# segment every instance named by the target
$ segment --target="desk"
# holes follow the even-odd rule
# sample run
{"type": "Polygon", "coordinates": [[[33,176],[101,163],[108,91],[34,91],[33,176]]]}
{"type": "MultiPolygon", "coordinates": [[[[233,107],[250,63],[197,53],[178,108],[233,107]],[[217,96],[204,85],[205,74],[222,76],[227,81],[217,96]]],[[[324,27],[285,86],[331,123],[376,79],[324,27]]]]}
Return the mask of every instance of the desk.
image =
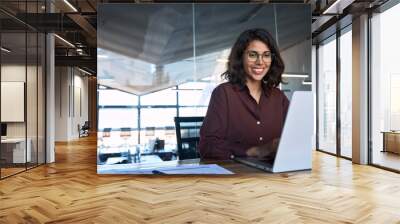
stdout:
{"type": "Polygon", "coordinates": [[[2,149],[0,150],[2,150],[1,154],[3,159],[5,159],[6,163],[20,163],[31,162],[31,140],[29,137],[27,140],[28,143],[25,152],[25,138],[7,138],[5,139],[1,139],[2,149]]]}
{"type": "Polygon", "coordinates": [[[154,158],[158,158],[163,161],[167,161],[176,160],[177,156],[176,153],[176,149],[171,147],[163,149],[157,150],[151,150],[145,149],[144,145],[138,145],[133,147],[123,146],[124,145],[116,147],[98,147],[98,154],[99,162],[102,164],[106,163],[107,164],[111,164],[120,163],[124,160],[129,160],[129,164],[132,158],[132,162],[135,162],[139,152],[143,163],[143,158],[149,158],[149,160],[154,160],[154,158]],[[115,158],[107,162],[108,159],[113,157],[122,157],[118,159],[115,158]],[[128,158],[131,157],[131,159],[128,158]]]}
{"type": "Polygon", "coordinates": [[[390,152],[400,154],[400,131],[385,131],[380,133],[383,133],[383,152],[390,152]]]}
{"type": "MultiPolygon", "coordinates": [[[[97,166],[97,173],[100,174],[151,174],[151,170],[161,170],[165,169],[172,168],[182,165],[197,165],[216,164],[236,174],[247,174],[262,173],[266,173],[266,172],[250,167],[235,162],[231,160],[221,161],[199,161],[199,159],[192,159],[188,160],[184,160],[178,161],[179,160],[170,161],[154,162],[154,163],[120,164],[108,165],[106,164],[97,166]]],[[[203,175],[211,175],[209,174],[200,174],[203,175]]]]}

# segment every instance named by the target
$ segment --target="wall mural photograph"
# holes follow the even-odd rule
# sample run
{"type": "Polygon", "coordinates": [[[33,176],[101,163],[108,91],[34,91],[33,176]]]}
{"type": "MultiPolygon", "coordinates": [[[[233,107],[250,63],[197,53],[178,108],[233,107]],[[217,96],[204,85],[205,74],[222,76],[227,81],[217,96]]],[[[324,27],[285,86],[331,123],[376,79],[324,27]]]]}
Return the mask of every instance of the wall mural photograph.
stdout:
{"type": "Polygon", "coordinates": [[[97,173],[103,174],[232,174],[236,171],[223,163],[241,162],[249,165],[274,163],[274,168],[257,167],[276,172],[311,169],[311,140],[314,135],[313,97],[311,93],[311,10],[309,5],[303,4],[229,4],[101,4],[98,8],[97,56],[98,70],[97,84],[98,100],[98,114],[97,173]],[[298,145],[298,150],[285,150],[293,147],[293,141],[298,145]],[[295,132],[300,127],[303,131],[300,135],[295,132]],[[300,113],[303,119],[297,118],[300,113]]]}

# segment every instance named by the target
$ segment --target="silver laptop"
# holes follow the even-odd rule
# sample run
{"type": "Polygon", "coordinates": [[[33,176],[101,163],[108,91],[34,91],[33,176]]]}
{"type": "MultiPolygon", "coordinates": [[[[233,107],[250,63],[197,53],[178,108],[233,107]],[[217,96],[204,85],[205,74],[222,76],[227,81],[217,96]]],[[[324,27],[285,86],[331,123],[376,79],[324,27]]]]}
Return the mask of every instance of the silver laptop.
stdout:
{"type": "Polygon", "coordinates": [[[292,98],[277,151],[273,157],[262,159],[247,157],[235,157],[234,160],[247,165],[273,173],[304,170],[310,170],[312,167],[312,139],[314,131],[314,116],[313,93],[309,91],[295,91],[292,98]]]}

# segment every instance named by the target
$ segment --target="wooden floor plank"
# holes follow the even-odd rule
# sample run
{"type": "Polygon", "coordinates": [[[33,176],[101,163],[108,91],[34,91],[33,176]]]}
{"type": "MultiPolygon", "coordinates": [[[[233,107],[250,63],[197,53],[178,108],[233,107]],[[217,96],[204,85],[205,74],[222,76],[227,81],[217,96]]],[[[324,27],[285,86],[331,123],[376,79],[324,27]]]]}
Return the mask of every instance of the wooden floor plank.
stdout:
{"type": "Polygon", "coordinates": [[[355,165],[348,161],[318,152],[314,153],[312,171],[295,172],[286,174],[269,174],[261,172],[227,177],[193,176],[180,177],[113,175],[96,175],[96,137],[89,137],[82,140],[56,144],[56,163],[42,166],[0,181],[0,223],[181,223],[392,223],[400,223],[400,175],[368,166],[355,165]]]}

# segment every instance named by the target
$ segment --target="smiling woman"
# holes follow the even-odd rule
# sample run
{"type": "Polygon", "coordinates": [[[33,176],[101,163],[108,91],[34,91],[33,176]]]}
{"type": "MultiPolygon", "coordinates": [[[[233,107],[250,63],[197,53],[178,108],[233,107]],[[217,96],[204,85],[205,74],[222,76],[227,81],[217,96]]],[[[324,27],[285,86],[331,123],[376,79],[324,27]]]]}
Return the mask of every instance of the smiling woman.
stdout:
{"type": "MultiPolygon", "coordinates": [[[[270,152],[280,136],[289,101],[282,91],[290,98],[295,90],[306,90],[301,83],[303,79],[289,79],[287,85],[280,86],[284,68],[283,57],[287,65],[285,73],[309,75],[311,62],[310,51],[311,14],[309,5],[263,4],[195,4],[98,4],[98,19],[97,84],[104,87],[99,90],[98,124],[100,128],[111,128],[111,137],[117,139],[115,145],[123,147],[128,145],[133,158],[138,150],[143,156],[138,163],[145,161],[145,157],[163,160],[160,167],[171,160],[184,160],[186,153],[177,148],[178,138],[174,118],[204,116],[208,112],[200,146],[198,128],[186,127],[182,131],[192,142],[180,146],[197,157],[201,151],[203,158],[228,158],[232,155],[258,155],[262,156],[261,152],[270,152]],[[137,138],[137,144],[125,144],[125,139],[121,138],[118,130],[128,127],[132,128],[131,138],[137,138]],[[137,96],[137,102],[117,95],[112,91],[118,91],[137,96]],[[157,145],[163,145],[172,152],[161,152],[157,145]],[[173,157],[162,157],[167,153],[173,157]],[[224,78],[229,82],[221,84],[224,78]],[[110,104],[103,104],[106,98],[110,104]],[[213,96],[210,103],[211,94],[214,90],[213,96]],[[275,41],[279,42],[279,50],[275,41]]],[[[107,147],[107,141],[111,138],[106,136],[98,145],[107,147]]],[[[119,164],[121,160],[111,160],[110,166],[119,164]]],[[[125,163],[135,164],[134,160],[125,163]]],[[[102,147],[100,155],[105,152],[102,147]]]]}
{"type": "Polygon", "coordinates": [[[252,156],[263,157],[274,153],[278,144],[288,108],[289,100],[277,86],[281,83],[284,64],[274,39],[267,30],[258,28],[245,31],[239,36],[232,48],[227,66],[228,70],[221,75],[229,81],[220,85],[213,91],[206,116],[201,129],[199,146],[201,157],[207,159],[227,159],[237,156],[252,156]]]}

